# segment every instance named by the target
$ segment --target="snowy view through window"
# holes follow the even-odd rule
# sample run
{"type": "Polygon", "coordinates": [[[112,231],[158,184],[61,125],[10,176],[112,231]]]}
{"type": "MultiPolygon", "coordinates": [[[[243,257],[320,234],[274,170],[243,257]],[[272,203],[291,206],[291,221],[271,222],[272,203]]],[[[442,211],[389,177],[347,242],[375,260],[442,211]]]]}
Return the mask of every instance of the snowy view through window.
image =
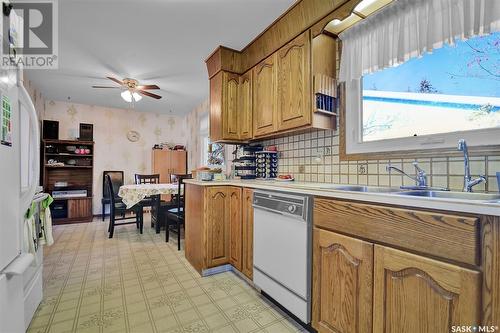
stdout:
{"type": "Polygon", "coordinates": [[[363,77],[363,141],[373,141],[386,139],[500,127],[500,32],[484,36],[475,37],[465,41],[457,41],[454,46],[447,45],[419,58],[415,58],[396,67],[388,68],[363,77]]]}

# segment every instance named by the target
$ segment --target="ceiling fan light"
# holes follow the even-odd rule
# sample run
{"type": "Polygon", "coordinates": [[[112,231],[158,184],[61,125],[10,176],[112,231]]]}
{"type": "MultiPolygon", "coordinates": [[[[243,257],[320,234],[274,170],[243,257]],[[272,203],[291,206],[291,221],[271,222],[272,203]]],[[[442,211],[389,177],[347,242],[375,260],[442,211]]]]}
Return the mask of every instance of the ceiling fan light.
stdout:
{"type": "Polygon", "coordinates": [[[127,102],[130,103],[132,102],[132,95],[130,91],[128,90],[126,90],[121,93],[121,97],[127,102]]]}
{"type": "Polygon", "coordinates": [[[141,100],[142,98],[142,96],[136,92],[131,92],[130,90],[126,90],[121,93],[121,96],[125,101],[129,103],[133,102],[137,102],[141,100]]]}
{"type": "Polygon", "coordinates": [[[132,96],[134,100],[135,101],[137,102],[141,100],[142,98],[142,96],[136,92],[134,92],[133,91],[132,96]]]}

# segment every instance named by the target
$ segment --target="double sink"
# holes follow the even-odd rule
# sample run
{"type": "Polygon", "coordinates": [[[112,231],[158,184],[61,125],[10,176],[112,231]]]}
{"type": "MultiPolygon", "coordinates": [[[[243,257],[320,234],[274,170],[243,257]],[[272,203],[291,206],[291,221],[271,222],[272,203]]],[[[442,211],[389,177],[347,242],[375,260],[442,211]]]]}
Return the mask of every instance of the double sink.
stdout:
{"type": "Polygon", "coordinates": [[[346,191],[372,193],[385,193],[403,196],[434,198],[447,199],[457,199],[462,200],[495,202],[500,201],[500,194],[477,193],[444,191],[427,189],[421,190],[403,190],[398,188],[352,185],[327,185],[323,184],[317,189],[326,190],[346,191]]]}

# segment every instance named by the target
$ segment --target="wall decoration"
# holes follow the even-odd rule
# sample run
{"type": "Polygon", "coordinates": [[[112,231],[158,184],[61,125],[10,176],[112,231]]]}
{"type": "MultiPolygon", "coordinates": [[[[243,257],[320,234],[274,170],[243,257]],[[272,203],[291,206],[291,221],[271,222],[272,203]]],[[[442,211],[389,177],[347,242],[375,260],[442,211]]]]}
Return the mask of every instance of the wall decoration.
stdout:
{"type": "Polygon", "coordinates": [[[0,119],[1,123],[0,144],[7,146],[12,146],[12,112],[10,100],[7,96],[2,96],[2,107],[0,119]]]}
{"type": "Polygon", "coordinates": [[[137,142],[139,141],[141,137],[140,133],[136,131],[130,130],[127,134],[127,139],[131,142],[137,142]]]}
{"type": "Polygon", "coordinates": [[[76,106],[72,105],[67,109],[67,114],[70,116],[72,121],[75,121],[76,120],[76,116],[78,112],[75,107],[76,106]]]}
{"type": "Polygon", "coordinates": [[[175,119],[171,118],[169,118],[168,123],[169,126],[171,130],[174,128],[175,124],[176,124],[175,119]]]}

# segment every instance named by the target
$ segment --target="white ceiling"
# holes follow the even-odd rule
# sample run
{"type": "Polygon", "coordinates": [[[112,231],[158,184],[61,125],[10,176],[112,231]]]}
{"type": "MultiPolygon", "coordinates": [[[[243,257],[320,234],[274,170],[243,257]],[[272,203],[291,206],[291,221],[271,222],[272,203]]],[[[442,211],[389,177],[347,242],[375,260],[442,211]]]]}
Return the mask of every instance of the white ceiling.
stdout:
{"type": "Polygon", "coordinates": [[[113,76],[119,78],[130,77],[138,79],[141,84],[157,84],[163,89],[157,92],[164,97],[160,101],[145,97],[135,105],[135,109],[141,111],[185,115],[201,102],[208,97],[208,78],[204,60],[219,44],[240,50],[268,26],[292,4],[295,0],[59,0],[59,70],[27,70],[27,76],[47,99],[87,104],[121,108],[125,108],[129,105],[121,99],[118,89],[92,89],[91,85],[115,85],[105,76],[113,76]]]}

